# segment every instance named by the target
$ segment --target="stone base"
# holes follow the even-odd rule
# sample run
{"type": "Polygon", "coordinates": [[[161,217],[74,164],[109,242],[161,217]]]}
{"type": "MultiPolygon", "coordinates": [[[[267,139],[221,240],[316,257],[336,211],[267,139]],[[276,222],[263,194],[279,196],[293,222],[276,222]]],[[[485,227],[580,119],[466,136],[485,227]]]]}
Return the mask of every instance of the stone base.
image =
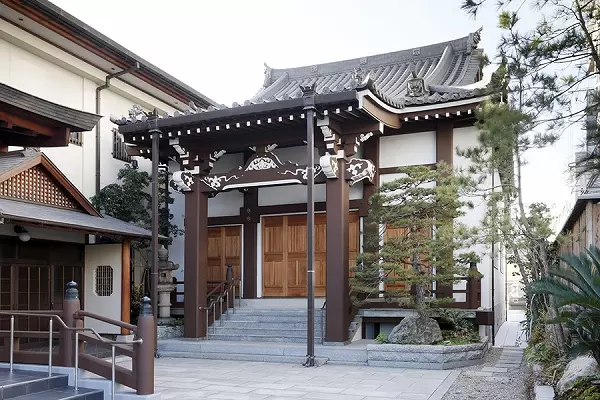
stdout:
{"type": "Polygon", "coordinates": [[[178,338],[183,337],[184,327],[183,325],[177,325],[176,323],[177,319],[171,318],[159,318],[157,321],[157,339],[159,340],[163,339],[178,338]]]}
{"type": "Polygon", "coordinates": [[[481,343],[453,346],[431,345],[410,345],[388,344],[371,344],[367,345],[368,366],[413,368],[420,369],[450,369],[473,365],[482,363],[488,349],[488,337],[483,337],[481,343]]]}

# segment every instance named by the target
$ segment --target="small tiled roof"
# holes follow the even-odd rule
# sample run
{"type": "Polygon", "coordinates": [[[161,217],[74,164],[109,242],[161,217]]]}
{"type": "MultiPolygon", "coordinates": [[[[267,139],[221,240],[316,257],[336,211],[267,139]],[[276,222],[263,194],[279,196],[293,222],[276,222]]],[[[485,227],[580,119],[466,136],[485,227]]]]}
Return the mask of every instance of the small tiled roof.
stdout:
{"type": "Polygon", "coordinates": [[[405,106],[449,101],[476,96],[482,92],[468,86],[475,84],[480,76],[483,51],[477,48],[481,30],[459,39],[413,49],[317,65],[286,69],[273,69],[267,66],[265,72],[265,81],[262,89],[250,101],[256,103],[294,98],[301,96],[300,87],[316,84],[316,91],[320,94],[355,89],[356,75],[368,76],[370,81],[369,88],[384,101],[400,107],[405,106]],[[424,79],[426,90],[423,96],[412,96],[406,93],[409,80],[416,77],[424,79]]]}
{"type": "Polygon", "coordinates": [[[5,198],[0,198],[0,217],[10,220],[12,222],[30,223],[41,224],[50,227],[57,227],[74,229],[93,234],[118,235],[145,238],[151,238],[151,232],[132,224],[124,222],[109,216],[95,216],[73,210],[58,208],[44,205],[13,200],[5,198]]]}
{"type": "Polygon", "coordinates": [[[30,160],[39,156],[39,153],[32,149],[26,149],[24,150],[20,150],[8,152],[9,153],[0,154],[0,176],[5,173],[30,160]]]}
{"type": "Polygon", "coordinates": [[[0,83],[0,103],[4,103],[9,105],[58,122],[69,127],[72,132],[83,132],[92,130],[100,120],[101,116],[91,113],[85,112],[60,105],[40,98],[16,89],[10,86],[0,83]]]}

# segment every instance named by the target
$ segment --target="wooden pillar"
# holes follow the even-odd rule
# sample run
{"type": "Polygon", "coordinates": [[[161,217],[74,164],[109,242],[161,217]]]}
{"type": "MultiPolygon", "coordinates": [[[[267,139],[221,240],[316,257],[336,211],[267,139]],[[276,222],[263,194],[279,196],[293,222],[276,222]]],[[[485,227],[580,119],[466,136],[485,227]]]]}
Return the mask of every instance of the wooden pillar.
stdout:
{"type": "Polygon", "coordinates": [[[257,266],[257,239],[259,234],[258,229],[258,223],[260,216],[257,215],[258,199],[258,188],[250,188],[244,195],[244,208],[242,213],[245,217],[243,228],[243,280],[242,284],[243,298],[252,299],[257,298],[257,275],[258,271],[257,266]]]}
{"type": "MultiPolygon", "coordinates": [[[[123,322],[130,323],[131,308],[131,272],[130,253],[131,247],[129,238],[123,238],[122,245],[122,252],[121,256],[122,260],[121,281],[121,319],[123,322]]],[[[127,335],[131,332],[125,328],[121,328],[121,335],[127,335]]]]}
{"type": "Polygon", "coordinates": [[[184,288],[184,337],[189,338],[205,337],[207,332],[206,319],[206,310],[200,310],[200,307],[207,307],[207,276],[208,260],[207,256],[208,244],[208,198],[206,194],[199,191],[197,178],[194,178],[193,191],[185,194],[185,209],[184,288]]]}
{"type": "MultiPolygon", "coordinates": [[[[453,144],[453,122],[450,120],[442,120],[437,122],[436,137],[436,162],[438,163],[443,161],[449,165],[453,164],[454,147],[453,144]]],[[[441,298],[453,297],[453,287],[452,283],[443,285],[436,283],[436,297],[441,298]]]]}
{"type": "Polygon", "coordinates": [[[344,178],[344,174],[346,167],[346,162],[343,158],[338,160],[338,165],[341,177],[336,179],[328,179],[326,183],[326,242],[327,246],[326,261],[326,299],[327,303],[326,316],[326,325],[325,342],[346,342],[348,338],[349,314],[349,191],[349,185],[344,178]]]}

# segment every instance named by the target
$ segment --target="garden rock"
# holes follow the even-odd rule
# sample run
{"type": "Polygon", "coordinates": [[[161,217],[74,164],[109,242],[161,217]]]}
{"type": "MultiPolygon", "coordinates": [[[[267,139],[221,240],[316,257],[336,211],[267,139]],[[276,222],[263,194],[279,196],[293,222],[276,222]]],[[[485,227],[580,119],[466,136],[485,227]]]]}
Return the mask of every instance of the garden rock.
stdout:
{"type": "Polygon", "coordinates": [[[596,375],[600,373],[597,362],[590,356],[580,356],[569,362],[561,378],[558,382],[556,387],[559,394],[563,394],[571,388],[579,378],[587,377],[596,375]]]}
{"type": "Polygon", "coordinates": [[[388,342],[396,344],[421,344],[430,345],[440,341],[443,339],[441,330],[437,321],[431,318],[416,316],[410,316],[404,318],[392,331],[388,337],[388,342]]]}

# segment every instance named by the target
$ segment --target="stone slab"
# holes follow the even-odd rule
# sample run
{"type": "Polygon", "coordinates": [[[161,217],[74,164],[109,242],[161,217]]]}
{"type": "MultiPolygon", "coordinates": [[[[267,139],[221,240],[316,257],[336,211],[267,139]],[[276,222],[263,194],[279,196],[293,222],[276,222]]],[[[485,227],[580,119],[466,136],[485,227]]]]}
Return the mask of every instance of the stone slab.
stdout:
{"type": "Polygon", "coordinates": [[[555,397],[554,389],[550,386],[540,386],[536,385],[534,388],[535,400],[553,400],[555,397]]]}

